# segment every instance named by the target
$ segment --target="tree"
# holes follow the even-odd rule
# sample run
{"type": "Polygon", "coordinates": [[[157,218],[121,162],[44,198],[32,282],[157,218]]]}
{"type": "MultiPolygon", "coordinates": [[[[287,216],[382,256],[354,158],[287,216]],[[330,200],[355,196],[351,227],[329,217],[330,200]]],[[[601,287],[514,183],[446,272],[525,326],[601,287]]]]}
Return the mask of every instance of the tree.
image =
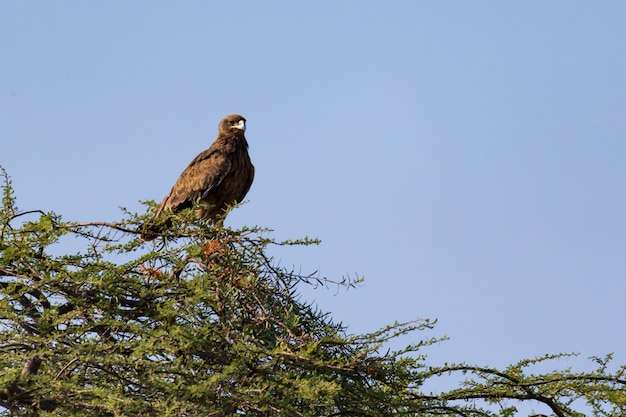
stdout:
{"type": "MultiPolygon", "coordinates": [[[[4,173],[3,199],[0,217],[0,370],[0,415],[113,416],[490,416],[514,414],[516,401],[535,401],[549,413],[559,416],[584,415],[574,409],[582,402],[583,409],[600,416],[617,416],[626,413],[624,366],[612,373],[606,369],[609,358],[597,359],[598,369],[592,372],[561,371],[536,375],[526,372],[531,365],[564,355],[525,360],[502,370],[459,364],[430,367],[420,349],[439,340],[427,339],[393,352],[383,347],[389,340],[433,327],[431,321],[392,324],[371,334],[348,336],[344,327],[298,297],[297,286],[330,282],[322,278],[302,275],[275,265],[267,250],[273,245],[309,245],[317,242],[309,239],[280,243],[269,237],[269,231],[257,228],[215,229],[195,221],[189,210],[171,218],[172,226],[156,244],[141,242],[138,231],[149,215],[124,212],[124,219],[114,223],[78,223],[64,221],[54,213],[18,210],[8,176],[4,173]],[[425,383],[447,375],[463,375],[464,382],[452,390],[436,393],[423,392],[425,383]],[[76,252],[58,254],[77,246],[76,252]]],[[[354,285],[345,279],[337,285],[354,285]]]]}

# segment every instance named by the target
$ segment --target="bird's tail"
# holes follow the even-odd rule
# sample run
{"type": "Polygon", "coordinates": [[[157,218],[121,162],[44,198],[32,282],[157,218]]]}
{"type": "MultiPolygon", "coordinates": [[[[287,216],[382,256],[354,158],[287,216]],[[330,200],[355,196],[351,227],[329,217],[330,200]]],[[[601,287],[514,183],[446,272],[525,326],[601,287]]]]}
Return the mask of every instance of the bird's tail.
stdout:
{"type": "Polygon", "coordinates": [[[142,240],[147,241],[151,241],[160,236],[171,224],[170,219],[165,222],[157,222],[155,218],[143,224],[140,236],[142,240]]]}

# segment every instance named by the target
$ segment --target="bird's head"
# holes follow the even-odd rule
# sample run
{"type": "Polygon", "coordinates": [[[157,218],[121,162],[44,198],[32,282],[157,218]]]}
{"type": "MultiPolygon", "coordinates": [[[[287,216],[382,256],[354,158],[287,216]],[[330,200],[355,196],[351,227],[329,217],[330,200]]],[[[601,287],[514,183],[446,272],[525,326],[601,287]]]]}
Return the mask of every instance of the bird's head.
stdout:
{"type": "Polygon", "coordinates": [[[239,130],[245,133],[246,125],[246,120],[243,116],[236,114],[232,114],[225,117],[221,122],[219,128],[220,131],[226,133],[231,132],[234,130],[239,130]]]}

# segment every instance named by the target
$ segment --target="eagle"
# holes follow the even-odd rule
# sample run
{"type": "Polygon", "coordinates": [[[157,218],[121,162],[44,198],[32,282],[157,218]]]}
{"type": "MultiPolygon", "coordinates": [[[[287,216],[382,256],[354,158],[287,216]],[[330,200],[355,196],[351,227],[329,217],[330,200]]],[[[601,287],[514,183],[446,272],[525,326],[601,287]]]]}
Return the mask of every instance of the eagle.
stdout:
{"type": "Polygon", "coordinates": [[[231,114],[222,119],[219,125],[217,138],[209,148],[196,156],[182,173],[167,196],[163,200],[158,207],[152,221],[145,226],[141,236],[143,240],[150,241],[157,237],[162,231],[162,226],[158,227],[154,221],[168,212],[176,212],[192,206],[199,201],[198,207],[194,214],[197,219],[205,219],[219,226],[223,223],[228,207],[242,201],[249,190],[253,181],[255,170],[248,153],[248,143],[245,137],[246,120],[243,116],[236,114],[231,114]]]}

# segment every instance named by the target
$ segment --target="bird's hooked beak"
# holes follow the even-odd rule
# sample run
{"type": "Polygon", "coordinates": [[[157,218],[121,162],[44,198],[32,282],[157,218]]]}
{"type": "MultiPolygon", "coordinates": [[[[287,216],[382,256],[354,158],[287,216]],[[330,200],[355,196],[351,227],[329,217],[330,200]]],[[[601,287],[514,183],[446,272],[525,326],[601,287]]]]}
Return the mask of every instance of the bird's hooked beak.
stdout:
{"type": "Polygon", "coordinates": [[[245,122],[244,120],[240,120],[237,124],[233,126],[233,127],[241,130],[245,132],[246,129],[245,122]]]}

